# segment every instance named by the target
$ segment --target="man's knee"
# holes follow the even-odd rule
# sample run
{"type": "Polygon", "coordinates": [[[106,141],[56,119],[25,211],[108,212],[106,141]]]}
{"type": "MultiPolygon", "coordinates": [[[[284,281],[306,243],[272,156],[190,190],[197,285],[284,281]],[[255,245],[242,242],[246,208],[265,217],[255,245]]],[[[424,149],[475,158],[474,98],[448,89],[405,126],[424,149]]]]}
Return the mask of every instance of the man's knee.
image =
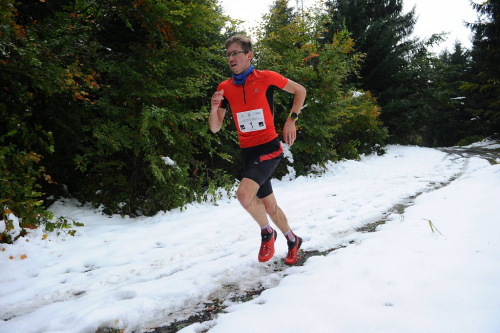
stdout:
{"type": "Polygon", "coordinates": [[[274,197],[274,195],[271,195],[267,197],[262,199],[262,201],[265,207],[266,211],[267,214],[272,217],[273,216],[278,212],[278,207],[277,202],[274,197]]]}
{"type": "Polygon", "coordinates": [[[242,191],[240,187],[237,192],[237,197],[241,205],[246,209],[248,206],[249,205],[248,198],[247,194],[243,191],[242,191]]]}
{"type": "Polygon", "coordinates": [[[277,204],[273,204],[275,205],[267,205],[265,206],[266,212],[269,216],[273,217],[277,212],[278,211],[278,207],[277,204]]]}
{"type": "Polygon", "coordinates": [[[241,183],[237,191],[237,197],[240,203],[244,208],[248,210],[250,208],[254,201],[260,201],[256,196],[259,186],[255,181],[245,178],[244,178],[241,183]]]}
{"type": "Polygon", "coordinates": [[[255,192],[254,194],[253,191],[244,190],[246,189],[239,187],[237,193],[237,197],[240,203],[244,209],[248,209],[251,207],[252,203],[256,198],[255,192]]]}

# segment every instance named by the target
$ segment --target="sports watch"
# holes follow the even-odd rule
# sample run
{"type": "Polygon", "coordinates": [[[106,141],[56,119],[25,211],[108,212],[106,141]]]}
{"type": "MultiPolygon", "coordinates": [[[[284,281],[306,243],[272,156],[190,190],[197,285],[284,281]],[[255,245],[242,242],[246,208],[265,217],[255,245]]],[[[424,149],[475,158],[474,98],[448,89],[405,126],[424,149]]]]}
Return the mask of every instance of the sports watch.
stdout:
{"type": "Polygon", "coordinates": [[[294,112],[290,112],[289,117],[293,120],[297,120],[299,115],[298,114],[294,112]]]}

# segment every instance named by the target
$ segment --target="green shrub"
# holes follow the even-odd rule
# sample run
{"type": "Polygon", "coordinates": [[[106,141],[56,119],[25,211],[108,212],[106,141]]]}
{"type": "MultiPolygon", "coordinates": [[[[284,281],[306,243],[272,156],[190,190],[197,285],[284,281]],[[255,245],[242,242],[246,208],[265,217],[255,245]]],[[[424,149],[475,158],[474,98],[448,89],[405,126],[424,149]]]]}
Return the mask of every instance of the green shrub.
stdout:
{"type": "Polygon", "coordinates": [[[487,137],[480,135],[471,135],[473,136],[469,136],[462,139],[458,142],[457,141],[456,146],[466,146],[474,143],[479,142],[485,139],[487,137]]]}
{"type": "MultiPolygon", "coordinates": [[[[379,119],[380,110],[374,98],[367,92],[360,91],[353,96],[352,88],[345,84],[351,76],[356,75],[362,55],[354,51],[354,43],[345,27],[334,34],[332,43],[324,43],[325,24],[329,19],[320,8],[314,8],[298,14],[291,13],[287,8],[288,1],[277,1],[258,32],[259,41],[256,45],[257,68],[273,70],[303,85],[307,90],[306,105],[296,124],[298,132],[297,140],[291,148],[294,158],[293,166],[298,175],[308,173],[312,165],[324,165],[327,161],[341,159],[358,159],[360,154],[376,152],[382,154],[387,132],[379,119]]],[[[275,100],[275,115],[278,130],[282,130],[293,97],[286,93],[279,93],[275,100]]],[[[287,162],[275,172],[278,177],[287,173],[287,162]]]]}

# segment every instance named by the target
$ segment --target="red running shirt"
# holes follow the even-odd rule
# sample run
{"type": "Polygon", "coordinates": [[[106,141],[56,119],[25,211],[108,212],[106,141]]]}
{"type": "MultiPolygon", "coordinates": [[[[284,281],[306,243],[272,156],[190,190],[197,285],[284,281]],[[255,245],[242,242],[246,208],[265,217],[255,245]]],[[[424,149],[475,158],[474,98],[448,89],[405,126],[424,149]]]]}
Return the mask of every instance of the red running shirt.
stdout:
{"type": "Polygon", "coordinates": [[[246,148],[251,147],[266,143],[272,140],[278,136],[275,129],[274,122],[273,93],[276,88],[283,89],[288,82],[288,79],[273,71],[264,71],[254,70],[247,79],[245,83],[239,86],[235,84],[232,78],[221,83],[218,87],[218,91],[224,90],[224,98],[219,107],[226,109],[229,103],[239,136],[240,148],[246,148]]]}

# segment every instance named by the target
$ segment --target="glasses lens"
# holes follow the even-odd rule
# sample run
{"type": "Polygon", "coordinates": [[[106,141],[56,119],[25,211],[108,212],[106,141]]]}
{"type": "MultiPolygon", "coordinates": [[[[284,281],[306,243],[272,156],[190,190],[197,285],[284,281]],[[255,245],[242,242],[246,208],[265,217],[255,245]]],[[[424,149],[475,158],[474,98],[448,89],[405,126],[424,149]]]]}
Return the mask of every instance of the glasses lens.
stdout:
{"type": "Polygon", "coordinates": [[[237,55],[241,53],[246,53],[243,51],[234,51],[230,53],[228,53],[226,54],[227,58],[233,57],[233,58],[237,56],[237,55]]]}

